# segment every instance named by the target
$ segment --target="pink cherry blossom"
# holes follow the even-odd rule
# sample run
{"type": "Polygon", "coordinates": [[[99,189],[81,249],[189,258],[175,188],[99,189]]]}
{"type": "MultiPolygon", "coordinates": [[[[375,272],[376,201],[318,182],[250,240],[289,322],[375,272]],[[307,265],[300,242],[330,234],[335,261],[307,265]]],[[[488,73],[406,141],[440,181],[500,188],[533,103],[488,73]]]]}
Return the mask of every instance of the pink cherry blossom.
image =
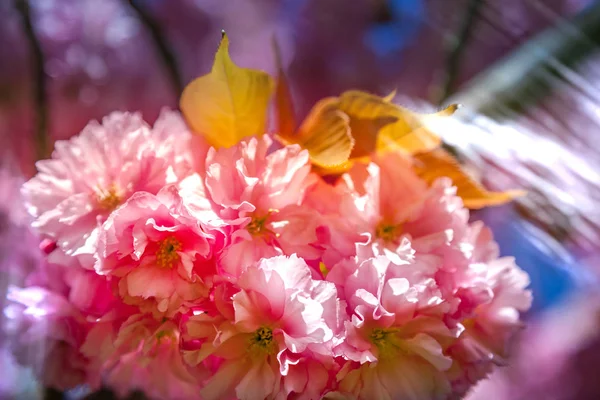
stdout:
{"type": "Polygon", "coordinates": [[[317,356],[310,359],[302,359],[314,353],[326,357],[331,351],[333,331],[329,324],[337,306],[336,291],[332,283],[313,280],[308,266],[300,258],[281,256],[262,260],[257,264],[246,269],[238,279],[239,291],[232,296],[233,320],[222,317],[215,317],[222,322],[217,324],[215,318],[205,315],[190,318],[188,333],[200,339],[207,339],[198,351],[203,356],[194,358],[196,362],[202,362],[208,356],[222,360],[213,375],[202,389],[201,394],[204,399],[219,399],[236,397],[242,399],[262,399],[302,389],[306,386],[305,377],[310,376],[322,376],[314,383],[321,382],[322,390],[329,379],[323,376],[324,370],[317,356]],[[294,365],[298,365],[302,360],[302,367],[290,374],[294,365]]]}
{"type": "MultiPolygon", "coordinates": [[[[165,184],[178,180],[176,173],[186,169],[177,163],[186,157],[177,154],[172,144],[180,140],[184,141],[188,134],[175,129],[171,141],[160,140],[164,135],[163,123],[159,119],[156,135],[138,114],[115,112],[103,119],[102,123],[90,122],[79,135],[65,141],[57,141],[52,159],[39,161],[36,165],[39,173],[23,186],[30,214],[35,217],[34,226],[42,234],[54,239],[60,248],[70,255],[86,257],[86,264],[91,264],[99,226],[113,210],[138,191],[157,193],[165,184]]],[[[166,113],[163,118],[174,119],[173,115],[166,113]]]]}
{"type": "Polygon", "coordinates": [[[302,219],[307,210],[292,208],[301,204],[305,192],[309,184],[314,178],[310,173],[309,153],[296,145],[286,146],[269,153],[272,140],[265,134],[260,138],[250,138],[230,148],[209,151],[206,160],[205,194],[222,220],[228,223],[228,246],[224,249],[219,261],[227,275],[238,277],[243,268],[261,259],[283,254],[285,250],[288,255],[297,252],[316,258],[316,254],[306,247],[317,240],[315,233],[309,229],[300,230],[292,224],[302,219]],[[294,237],[298,232],[305,236],[294,237]]]}
{"type": "Polygon", "coordinates": [[[142,310],[159,315],[171,316],[193,303],[206,300],[215,270],[210,241],[212,237],[186,210],[175,186],[167,186],[156,195],[144,192],[135,193],[127,202],[112,213],[101,229],[96,272],[114,278],[120,294],[126,303],[139,306],[142,310]]]}
{"type": "Polygon", "coordinates": [[[151,398],[158,398],[182,400],[199,398],[198,393],[202,379],[206,378],[206,371],[197,368],[193,370],[186,365],[179,350],[179,341],[180,333],[175,322],[171,320],[160,322],[150,315],[134,314],[116,328],[115,323],[107,322],[98,323],[90,332],[82,348],[83,353],[96,361],[96,368],[100,369],[103,383],[115,390],[119,396],[124,396],[136,390],[141,390],[151,398]]]}
{"type": "MultiPolygon", "coordinates": [[[[448,177],[428,184],[416,175],[408,157],[393,153],[374,155],[368,164],[357,163],[332,184],[312,171],[308,152],[297,145],[273,145],[268,135],[247,139],[229,148],[211,149],[201,136],[192,135],[179,113],[164,109],[152,129],[137,114],[113,113],[100,123],[90,123],[78,137],[58,143],[52,159],[38,163],[39,174],[23,186],[28,208],[42,239],[33,238],[37,261],[20,274],[24,289],[11,288],[1,348],[10,348],[18,361],[33,366],[42,383],[65,390],[84,383],[94,390],[108,385],[122,397],[137,389],[152,398],[217,400],[222,399],[443,399],[461,395],[506,359],[511,338],[521,328],[520,313],[529,308],[528,276],[509,258],[501,258],[491,233],[481,222],[469,223],[469,214],[448,177]]],[[[22,214],[14,225],[29,225],[28,217],[22,214]]]]}
{"type": "Polygon", "coordinates": [[[428,254],[452,251],[465,233],[469,215],[450,180],[443,178],[438,180],[429,188],[414,172],[409,162],[402,155],[390,152],[374,158],[374,162],[367,165],[357,164],[343,177],[341,183],[354,193],[354,203],[355,211],[347,213],[349,218],[354,218],[356,228],[359,232],[370,234],[374,241],[391,248],[395,248],[404,236],[410,238],[413,248],[419,252],[428,254]]]}
{"type": "Polygon", "coordinates": [[[364,259],[357,258],[335,265],[327,277],[336,284],[344,293],[351,319],[345,323],[345,341],[336,347],[335,353],[348,361],[338,375],[340,391],[348,393],[359,399],[443,399],[450,393],[450,383],[444,373],[452,366],[452,359],[445,354],[446,347],[460,335],[460,328],[451,329],[444,322],[444,315],[450,310],[433,278],[425,278],[417,271],[422,267],[410,258],[410,246],[404,245],[402,253],[397,253],[393,259],[382,255],[364,259]]]}
{"type": "Polygon", "coordinates": [[[455,392],[463,393],[475,383],[490,373],[493,364],[503,365],[506,361],[511,340],[517,331],[521,329],[520,314],[530,308],[532,299],[530,291],[524,289],[530,284],[527,274],[516,266],[512,257],[498,258],[498,246],[493,240],[490,230],[480,222],[475,222],[470,228],[468,235],[472,250],[468,268],[456,273],[454,278],[457,285],[456,296],[459,301],[458,313],[464,320],[463,324],[466,329],[459,341],[450,348],[449,352],[455,360],[453,371],[455,392]]]}
{"type": "Polygon", "coordinates": [[[362,224],[361,218],[354,214],[362,212],[354,205],[355,193],[345,185],[331,185],[320,178],[314,180],[312,184],[308,189],[302,205],[307,208],[319,214],[316,229],[317,241],[322,250],[321,260],[326,268],[330,268],[344,258],[356,255],[356,244],[368,241],[368,235],[364,235],[357,227],[362,224]]]}

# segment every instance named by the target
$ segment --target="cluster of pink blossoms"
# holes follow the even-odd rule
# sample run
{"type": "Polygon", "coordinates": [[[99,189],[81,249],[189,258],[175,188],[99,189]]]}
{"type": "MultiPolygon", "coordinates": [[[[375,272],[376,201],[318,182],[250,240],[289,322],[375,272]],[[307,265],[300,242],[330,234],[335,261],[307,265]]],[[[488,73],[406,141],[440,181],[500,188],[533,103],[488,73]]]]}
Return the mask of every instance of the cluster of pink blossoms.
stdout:
{"type": "Polygon", "coordinates": [[[308,152],[296,145],[277,147],[268,135],[248,139],[231,148],[211,149],[200,136],[192,136],[178,113],[165,110],[152,128],[136,114],[113,113],[100,123],[90,123],[78,137],[57,143],[52,159],[38,162],[39,173],[22,187],[35,228],[40,235],[47,262],[27,278],[25,288],[10,287],[5,313],[12,338],[11,348],[19,361],[34,365],[43,384],[65,390],[85,383],[93,389],[105,384],[123,395],[136,389],[155,399],[405,399],[426,400],[458,397],[505,359],[510,336],[520,328],[519,313],[529,308],[528,276],[509,258],[500,258],[490,231],[479,222],[472,223],[450,180],[440,178],[430,187],[413,172],[410,159],[393,152],[375,157],[370,164],[357,164],[332,185],[312,171],[308,152]]]}

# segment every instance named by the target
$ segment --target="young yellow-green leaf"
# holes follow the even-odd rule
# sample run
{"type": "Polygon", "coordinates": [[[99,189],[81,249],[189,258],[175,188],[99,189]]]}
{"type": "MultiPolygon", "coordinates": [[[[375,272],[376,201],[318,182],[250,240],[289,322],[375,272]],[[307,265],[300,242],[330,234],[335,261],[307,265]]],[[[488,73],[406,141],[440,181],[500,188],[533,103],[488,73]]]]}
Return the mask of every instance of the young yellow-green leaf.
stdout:
{"type": "Polygon", "coordinates": [[[238,67],[230,58],[228,49],[230,40],[224,34],[217,52],[211,72],[191,82],[184,90],[180,100],[180,108],[193,131],[205,137],[210,144],[216,147],[229,147],[234,145],[245,137],[264,134],[266,122],[268,105],[274,86],[272,78],[266,73],[261,71],[238,67]]]}
{"type": "Polygon", "coordinates": [[[323,99],[314,106],[296,133],[290,136],[278,135],[278,139],[285,144],[295,143],[308,150],[313,165],[326,168],[338,166],[347,162],[354,146],[354,141],[350,133],[349,119],[347,115],[339,110],[337,98],[332,97],[323,99]]]}
{"type": "Polygon", "coordinates": [[[525,192],[517,190],[502,192],[490,192],[468,175],[455,159],[448,153],[441,149],[437,149],[430,152],[422,153],[415,155],[414,168],[417,174],[423,179],[430,184],[440,177],[449,177],[457,188],[457,193],[463,200],[465,207],[473,209],[479,209],[484,207],[500,205],[508,202],[517,197],[523,196],[525,192]]]}

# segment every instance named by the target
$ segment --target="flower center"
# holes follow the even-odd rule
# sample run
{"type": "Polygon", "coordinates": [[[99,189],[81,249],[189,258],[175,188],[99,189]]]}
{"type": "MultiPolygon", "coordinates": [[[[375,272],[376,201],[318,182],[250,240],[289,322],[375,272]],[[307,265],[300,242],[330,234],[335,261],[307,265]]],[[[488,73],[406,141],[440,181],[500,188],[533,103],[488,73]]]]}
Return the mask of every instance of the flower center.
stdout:
{"type": "Polygon", "coordinates": [[[395,225],[384,222],[386,221],[381,221],[377,226],[375,230],[375,236],[380,239],[386,242],[392,242],[396,240],[400,236],[402,232],[402,225],[395,225]]]}
{"type": "Polygon", "coordinates": [[[399,340],[396,334],[397,331],[394,329],[388,329],[374,328],[369,336],[369,340],[376,346],[379,352],[378,358],[383,359],[395,357],[402,352],[400,345],[399,340]]]}
{"type": "Polygon", "coordinates": [[[250,223],[246,226],[246,230],[253,236],[262,236],[270,234],[275,234],[266,226],[270,217],[279,211],[271,208],[266,215],[262,216],[252,215],[250,223]]]}
{"type": "Polygon", "coordinates": [[[107,211],[111,211],[117,208],[122,202],[122,198],[118,195],[116,190],[114,186],[112,186],[107,190],[99,190],[97,194],[98,201],[99,207],[103,210],[107,211]]]}
{"type": "Polygon", "coordinates": [[[250,222],[246,227],[247,231],[253,236],[258,236],[266,232],[265,223],[266,225],[267,220],[267,216],[263,217],[252,217],[251,221],[250,222]]]}
{"type": "Polygon", "coordinates": [[[183,247],[180,241],[173,237],[167,237],[166,239],[162,240],[159,244],[158,250],[156,254],[156,261],[158,265],[162,268],[172,268],[175,263],[179,261],[180,257],[177,252],[183,247]]]}
{"type": "Polygon", "coordinates": [[[255,331],[252,335],[250,339],[249,351],[256,352],[263,354],[272,354],[276,352],[275,343],[273,339],[273,332],[271,328],[265,327],[261,327],[255,331]]]}

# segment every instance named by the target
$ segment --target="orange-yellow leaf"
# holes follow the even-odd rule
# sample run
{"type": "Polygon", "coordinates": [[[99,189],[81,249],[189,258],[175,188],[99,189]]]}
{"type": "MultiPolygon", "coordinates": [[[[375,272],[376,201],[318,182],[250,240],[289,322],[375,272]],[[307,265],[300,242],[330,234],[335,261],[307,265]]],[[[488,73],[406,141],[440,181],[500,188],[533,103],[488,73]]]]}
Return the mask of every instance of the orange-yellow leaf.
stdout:
{"type": "Polygon", "coordinates": [[[308,150],[312,161],[314,165],[327,168],[341,165],[347,162],[354,145],[354,141],[350,133],[349,119],[347,115],[339,110],[337,98],[332,97],[323,99],[314,106],[296,133],[292,135],[278,135],[278,138],[285,144],[295,143],[308,150]]]}
{"type": "Polygon", "coordinates": [[[343,163],[338,165],[325,167],[317,166],[313,166],[313,171],[322,176],[333,175],[340,175],[350,170],[354,164],[358,163],[362,163],[367,164],[371,161],[369,157],[362,157],[360,158],[353,158],[343,163]]]}
{"type": "Polygon", "coordinates": [[[417,174],[423,179],[430,184],[438,178],[443,177],[449,177],[457,188],[457,193],[463,200],[466,207],[473,209],[477,209],[489,206],[501,205],[525,194],[524,192],[516,190],[503,192],[493,192],[489,191],[467,174],[465,171],[451,155],[442,149],[437,149],[432,151],[415,155],[414,160],[414,168],[417,174]]]}
{"type": "Polygon", "coordinates": [[[357,91],[347,91],[340,96],[339,101],[339,109],[349,116],[351,134],[355,141],[354,149],[351,155],[351,158],[363,157],[372,154],[376,149],[377,139],[381,130],[385,127],[397,122],[396,111],[396,107],[382,98],[368,93],[357,91]]]}
{"type": "Polygon", "coordinates": [[[426,128],[427,120],[444,116],[450,115],[456,110],[457,106],[451,106],[437,114],[419,114],[391,103],[394,96],[394,92],[384,98],[368,93],[359,91],[347,91],[340,96],[340,109],[350,117],[351,133],[357,143],[351,157],[361,157],[377,151],[384,151],[393,150],[413,154],[438,148],[441,143],[441,139],[426,128]]]}
{"type": "Polygon", "coordinates": [[[452,105],[437,113],[431,114],[418,114],[408,109],[397,106],[398,114],[396,114],[399,121],[383,129],[378,138],[377,147],[377,151],[400,150],[409,154],[416,154],[422,152],[426,152],[438,148],[441,144],[441,138],[436,134],[430,131],[427,127],[428,122],[437,118],[451,116],[456,110],[459,105],[452,105]]]}
{"type": "Polygon", "coordinates": [[[180,100],[180,107],[188,123],[195,132],[204,136],[211,145],[218,147],[231,147],[245,137],[264,134],[267,114],[267,108],[274,86],[272,78],[266,73],[261,71],[238,67],[230,58],[228,49],[230,40],[224,34],[217,52],[211,72],[191,82],[184,90],[180,100]]]}
{"type": "Polygon", "coordinates": [[[283,69],[281,60],[280,51],[277,41],[273,37],[273,46],[278,74],[275,92],[275,111],[277,128],[276,132],[283,137],[292,137],[297,127],[296,118],[290,90],[286,75],[283,69]]]}

